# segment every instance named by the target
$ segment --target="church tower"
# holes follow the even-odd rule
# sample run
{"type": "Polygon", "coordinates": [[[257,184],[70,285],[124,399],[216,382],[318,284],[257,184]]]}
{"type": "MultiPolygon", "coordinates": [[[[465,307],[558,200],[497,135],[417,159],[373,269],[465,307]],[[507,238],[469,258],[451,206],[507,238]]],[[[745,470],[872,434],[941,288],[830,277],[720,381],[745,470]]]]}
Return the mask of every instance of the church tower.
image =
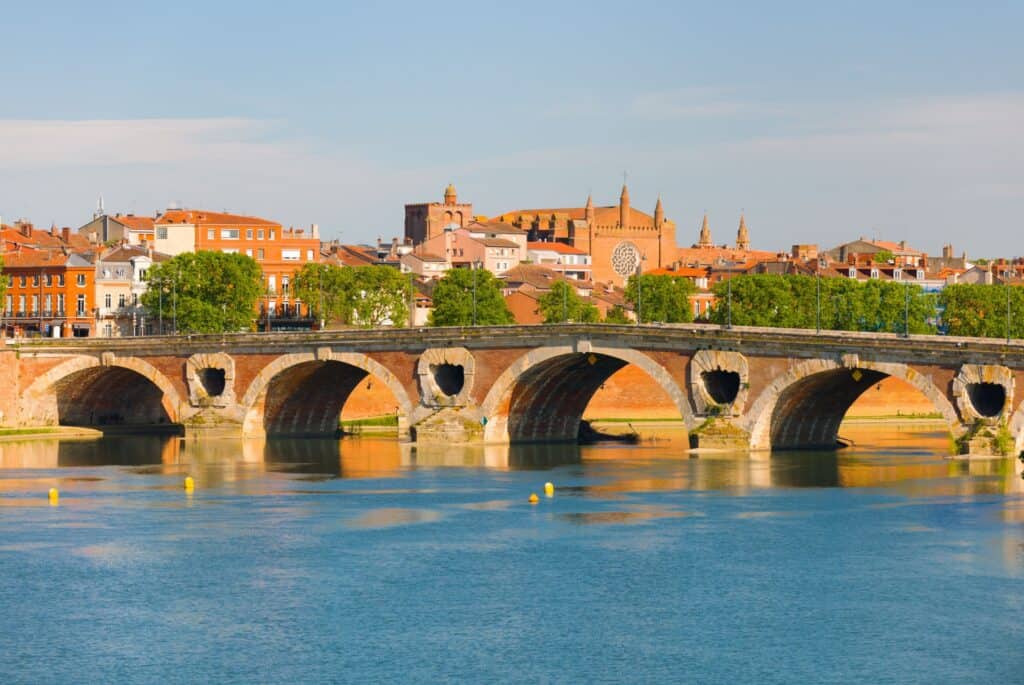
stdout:
{"type": "Polygon", "coordinates": [[[750,249],[750,241],[748,229],[746,225],[744,215],[741,214],[736,243],[736,249],[746,251],[750,249]]]}
{"type": "Polygon", "coordinates": [[[630,224],[630,200],[627,186],[624,183],[620,197],[619,210],[620,215],[619,222],[620,228],[628,228],[630,224]]]}
{"type": "Polygon", "coordinates": [[[457,197],[456,190],[453,184],[451,182],[447,187],[444,194],[444,205],[451,206],[457,204],[457,197]]]}
{"type": "Polygon", "coordinates": [[[664,222],[664,211],[661,197],[659,194],[654,212],[654,224],[656,229],[660,230],[664,222]]]}
{"type": "Polygon", "coordinates": [[[704,216],[698,244],[699,247],[711,247],[713,246],[708,218],[706,214],[704,216]]]}

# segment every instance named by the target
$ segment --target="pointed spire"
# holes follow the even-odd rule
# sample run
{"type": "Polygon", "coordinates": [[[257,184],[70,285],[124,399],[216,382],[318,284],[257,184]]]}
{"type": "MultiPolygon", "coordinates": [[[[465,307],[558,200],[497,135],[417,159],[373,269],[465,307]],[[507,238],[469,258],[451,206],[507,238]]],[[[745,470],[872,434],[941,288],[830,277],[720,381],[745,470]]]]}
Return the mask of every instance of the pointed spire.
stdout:
{"type": "Polygon", "coordinates": [[[746,225],[744,215],[741,213],[740,221],[737,236],[736,247],[740,250],[750,250],[750,241],[748,229],[746,225]]]}
{"type": "Polygon", "coordinates": [[[664,212],[662,200],[659,193],[657,200],[654,212],[654,223],[656,228],[658,228],[663,224],[664,220],[664,212]]]}
{"type": "Polygon", "coordinates": [[[619,211],[620,209],[620,219],[619,221],[620,227],[625,228],[630,225],[630,201],[628,189],[624,182],[620,196],[619,211]]]}
{"type": "Polygon", "coordinates": [[[454,184],[451,183],[450,182],[445,191],[444,196],[444,205],[455,205],[457,198],[456,190],[454,184]]]}
{"type": "Polygon", "coordinates": [[[709,247],[713,245],[711,235],[707,213],[705,213],[703,219],[698,246],[709,247]]]}
{"type": "Polygon", "coordinates": [[[592,195],[588,194],[587,201],[585,207],[585,219],[591,227],[596,219],[596,214],[592,198],[592,195]]]}

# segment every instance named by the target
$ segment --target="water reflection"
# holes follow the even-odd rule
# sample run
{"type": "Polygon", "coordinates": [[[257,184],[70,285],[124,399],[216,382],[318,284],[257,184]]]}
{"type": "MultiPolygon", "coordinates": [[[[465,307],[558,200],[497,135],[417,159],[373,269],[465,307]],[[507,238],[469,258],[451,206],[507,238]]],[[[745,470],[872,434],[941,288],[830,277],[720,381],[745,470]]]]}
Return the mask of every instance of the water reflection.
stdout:
{"type": "MultiPolygon", "coordinates": [[[[549,470],[572,467],[593,480],[575,493],[610,498],[622,493],[682,490],[745,492],[765,488],[893,488],[909,496],[952,497],[1021,492],[1020,464],[1014,459],[953,460],[946,458],[947,434],[932,427],[884,426],[843,426],[856,446],[838,451],[799,451],[764,454],[703,454],[693,459],[686,451],[685,431],[671,430],[652,435],[638,445],[613,444],[582,446],[563,444],[461,446],[457,445],[409,445],[390,438],[304,439],[193,439],[170,436],[110,436],[97,440],[32,440],[0,443],[0,469],[53,469],[79,467],[122,466],[140,474],[192,475],[200,488],[218,487],[230,483],[245,483],[246,492],[261,492],[280,479],[311,481],[368,478],[404,478],[414,469],[453,467],[511,471],[549,470]]],[[[1024,518],[1021,508],[1014,508],[1006,514],[1016,520],[1024,518]]]]}

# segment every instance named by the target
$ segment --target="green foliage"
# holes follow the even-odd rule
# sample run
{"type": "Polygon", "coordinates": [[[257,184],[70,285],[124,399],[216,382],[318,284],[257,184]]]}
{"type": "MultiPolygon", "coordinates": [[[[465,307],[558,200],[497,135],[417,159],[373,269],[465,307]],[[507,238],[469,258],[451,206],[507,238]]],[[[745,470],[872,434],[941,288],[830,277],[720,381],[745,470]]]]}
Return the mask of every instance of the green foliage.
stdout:
{"type": "Polygon", "coordinates": [[[731,323],[735,325],[813,329],[817,327],[818,291],[820,286],[820,317],[822,329],[903,333],[909,322],[909,333],[934,333],[935,296],[925,293],[918,285],[891,281],[870,280],[862,282],[843,278],[823,278],[819,280],[809,276],[757,274],[740,276],[716,284],[713,289],[717,302],[709,317],[712,323],[724,324],[730,320],[730,300],[731,304],[731,323]],[[909,317],[906,316],[909,295],[909,317]]]}
{"type": "Polygon", "coordinates": [[[489,271],[481,269],[451,269],[438,282],[432,295],[434,307],[430,317],[429,326],[465,326],[474,324],[474,300],[475,302],[475,323],[479,325],[497,325],[513,323],[514,319],[503,298],[498,280],[489,271]]]}
{"type": "Polygon", "coordinates": [[[668,275],[657,275],[648,274],[630,276],[625,291],[626,300],[633,303],[641,322],[686,323],[693,321],[692,308],[688,297],[696,290],[692,281],[684,277],[668,275]]]}
{"type": "Polygon", "coordinates": [[[554,282],[550,291],[539,298],[540,313],[544,316],[544,323],[580,322],[591,323],[599,321],[600,315],[597,307],[584,301],[578,294],[571,284],[563,280],[554,282]]]}
{"type": "Polygon", "coordinates": [[[891,251],[887,250],[882,250],[873,254],[872,258],[875,263],[883,264],[888,262],[894,260],[894,255],[891,251]]]}
{"type": "Polygon", "coordinates": [[[1009,335],[1013,338],[1024,338],[1024,288],[1002,285],[972,284],[953,284],[945,287],[939,297],[939,305],[942,312],[942,323],[947,333],[955,336],[1003,337],[1007,336],[1007,299],[1009,295],[1010,307],[1009,335]]]}
{"type": "Polygon", "coordinates": [[[631,322],[624,308],[620,305],[616,305],[609,309],[604,319],[604,323],[619,324],[627,324],[631,322]]]}
{"type": "Polygon", "coordinates": [[[207,251],[201,251],[194,253],[183,253],[165,262],[153,265],[148,274],[149,287],[140,300],[154,321],[161,313],[166,323],[176,310],[176,328],[181,333],[215,333],[248,330],[252,330],[256,304],[262,292],[260,267],[256,261],[244,255],[207,251]]]}
{"type": "Polygon", "coordinates": [[[6,293],[7,287],[7,278],[4,274],[3,268],[4,264],[3,259],[1,254],[0,256],[0,306],[4,301],[4,297],[6,293]]]}
{"type": "Polygon", "coordinates": [[[347,267],[325,264],[305,264],[293,277],[293,286],[296,297],[310,306],[315,318],[367,327],[374,327],[389,324],[403,327],[408,322],[411,287],[410,279],[393,267],[378,265],[347,267]]]}

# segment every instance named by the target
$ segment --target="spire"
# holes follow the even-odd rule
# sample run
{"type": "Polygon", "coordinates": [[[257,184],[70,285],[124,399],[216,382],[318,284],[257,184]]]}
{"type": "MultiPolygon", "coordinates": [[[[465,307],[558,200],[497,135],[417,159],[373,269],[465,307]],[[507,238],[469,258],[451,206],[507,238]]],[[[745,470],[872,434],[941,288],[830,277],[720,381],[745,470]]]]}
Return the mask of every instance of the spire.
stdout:
{"type": "Polygon", "coordinates": [[[450,182],[445,191],[444,196],[444,205],[455,205],[457,198],[456,190],[453,184],[450,182]]]}
{"type": "Polygon", "coordinates": [[[585,218],[589,225],[592,225],[595,220],[596,215],[592,198],[592,195],[588,195],[587,201],[585,207],[585,218]]]}
{"type": "Polygon", "coordinates": [[[707,214],[704,215],[698,246],[703,247],[710,247],[713,245],[709,225],[707,214]]]}
{"type": "Polygon", "coordinates": [[[620,196],[619,211],[620,209],[620,227],[627,228],[630,224],[630,201],[628,189],[624,182],[620,196]]]}
{"type": "Polygon", "coordinates": [[[744,215],[741,213],[740,221],[737,235],[736,246],[737,250],[750,250],[750,242],[748,229],[746,225],[744,215]]]}
{"type": "Polygon", "coordinates": [[[664,221],[664,213],[662,201],[660,194],[659,195],[656,204],[654,212],[654,223],[656,228],[660,228],[664,221]]]}

